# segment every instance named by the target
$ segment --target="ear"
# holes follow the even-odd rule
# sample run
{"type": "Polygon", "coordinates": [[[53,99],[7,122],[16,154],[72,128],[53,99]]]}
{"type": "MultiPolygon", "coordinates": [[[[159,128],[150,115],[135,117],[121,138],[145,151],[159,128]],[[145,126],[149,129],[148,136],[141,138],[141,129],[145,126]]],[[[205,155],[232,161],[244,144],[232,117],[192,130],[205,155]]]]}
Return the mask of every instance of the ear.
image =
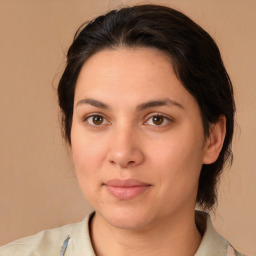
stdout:
{"type": "Polygon", "coordinates": [[[205,150],[203,160],[203,164],[211,164],[215,162],[217,160],[222,148],[224,140],[226,133],[226,120],[225,116],[222,115],[217,122],[211,125],[210,128],[210,133],[207,139],[206,140],[204,147],[205,150]]]}

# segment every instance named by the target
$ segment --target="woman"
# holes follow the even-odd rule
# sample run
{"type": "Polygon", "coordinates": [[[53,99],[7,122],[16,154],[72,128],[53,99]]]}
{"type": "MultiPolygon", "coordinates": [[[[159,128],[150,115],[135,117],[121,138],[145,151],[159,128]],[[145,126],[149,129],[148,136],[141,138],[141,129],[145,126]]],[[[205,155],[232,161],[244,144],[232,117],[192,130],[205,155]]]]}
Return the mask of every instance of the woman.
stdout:
{"type": "Polygon", "coordinates": [[[161,255],[187,255],[208,256],[241,255],[223,238],[214,231],[208,213],[194,210],[196,205],[205,210],[211,210],[215,204],[217,195],[216,186],[224,165],[232,155],[230,147],[233,133],[235,108],[232,85],[224,66],[217,46],[211,37],[200,27],[180,12],[167,7],[152,5],[143,5],[112,11],[92,21],[78,31],[67,55],[67,65],[58,86],[59,104],[63,114],[64,135],[71,147],[78,180],[82,191],[95,210],[80,223],[72,224],[55,229],[41,232],[31,237],[25,238],[9,244],[0,249],[0,255],[161,255]]]}

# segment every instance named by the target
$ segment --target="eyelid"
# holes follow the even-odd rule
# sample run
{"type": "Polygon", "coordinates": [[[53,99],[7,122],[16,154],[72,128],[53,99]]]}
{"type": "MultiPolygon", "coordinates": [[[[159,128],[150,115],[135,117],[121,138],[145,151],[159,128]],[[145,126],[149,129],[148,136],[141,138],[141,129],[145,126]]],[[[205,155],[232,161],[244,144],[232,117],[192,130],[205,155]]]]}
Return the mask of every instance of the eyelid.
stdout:
{"type": "Polygon", "coordinates": [[[155,113],[153,113],[149,114],[146,118],[146,122],[145,120],[144,124],[149,125],[155,127],[160,127],[158,128],[166,126],[174,121],[174,119],[168,115],[157,112],[155,113]],[[155,125],[153,124],[145,124],[152,118],[154,117],[163,117],[166,121],[167,119],[168,124],[155,125]]]}
{"type": "Polygon", "coordinates": [[[87,115],[86,114],[83,118],[82,116],[82,121],[87,123],[88,126],[95,127],[99,127],[110,124],[110,123],[106,117],[104,117],[106,116],[100,113],[91,113],[87,115]],[[87,120],[92,117],[95,117],[93,116],[98,116],[102,117],[105,121],[107,123],[99,124],[101,125],[96,125],[90,124],[87,120]]]}
{"type": "MultiPolygon", "coordinates": [[[[142,124],[147,125],[158,128],[167,126],[169,124],[173,122],[175,120],[170,116],[162,113],[156,112],[148,114],[145,118],[147,120],[142,124]],[[148,121],[154,117],[162,117],[165,119],[165,123],[163,124],[158,125],[154,124],[147,124],[148,121]],[[166,123],[167,121],[167,125],[166,123]]],[[[111,124],[108,120],[110,118],[107,118],[104,114],[96,112],[95,113],[91,113],[86,115],[81,118],[82,122],[85,122],[86,124],[87,125],[94,128],[100,127],[111,124]],[[104,123],[99,125],[89,123],[88,120],[90,117],[94,117],[95,116],[99,116],[103,118],[104,119],[104,123]]]]}

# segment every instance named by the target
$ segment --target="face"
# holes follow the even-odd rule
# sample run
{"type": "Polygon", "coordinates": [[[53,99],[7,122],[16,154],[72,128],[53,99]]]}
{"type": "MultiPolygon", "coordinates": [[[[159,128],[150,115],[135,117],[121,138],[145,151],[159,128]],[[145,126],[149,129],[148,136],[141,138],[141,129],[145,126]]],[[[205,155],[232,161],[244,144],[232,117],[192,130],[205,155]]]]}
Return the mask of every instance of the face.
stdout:
{"type": "Polygon", "coordinates": [[[136,229],[152,225],[160,221],[183,213],[194,212],[200,170],[206,154],[205,139],[199,107],[195,99],[181,84],[175,75],[169,57],[157,50],[148,48],[128,49],[122,48],[114,50],[105,50],[95,54],[85,63],[78,78],[75,91],[73,121],[71,132],[71,139],[72,151],[77,177],[83,193],[101,218],[108,223],[118,228],[136,229]]]}

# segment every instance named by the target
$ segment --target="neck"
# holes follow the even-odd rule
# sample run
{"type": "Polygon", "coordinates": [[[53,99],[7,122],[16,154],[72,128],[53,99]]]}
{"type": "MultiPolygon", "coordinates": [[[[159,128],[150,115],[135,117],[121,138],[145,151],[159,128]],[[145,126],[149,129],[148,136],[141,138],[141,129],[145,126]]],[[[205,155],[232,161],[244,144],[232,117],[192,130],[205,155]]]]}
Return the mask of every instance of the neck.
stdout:
{"type": "Polygon", "coordinates": [[[138,230],[127,230],[114,227],[105,221],[101,216],[96,213],[91,224],[91,237],[94,249],[97,256],[114,255],[112,256],[141,255],[139,256],[148,255],[170,255],[185,256],[194,255],[201,242],[201,236],[196,227],[194,214],[182,214],[175,216],[169,217],[165,219],[161,219],[161,223],[156,223],[149,227],[138,230]]]}

